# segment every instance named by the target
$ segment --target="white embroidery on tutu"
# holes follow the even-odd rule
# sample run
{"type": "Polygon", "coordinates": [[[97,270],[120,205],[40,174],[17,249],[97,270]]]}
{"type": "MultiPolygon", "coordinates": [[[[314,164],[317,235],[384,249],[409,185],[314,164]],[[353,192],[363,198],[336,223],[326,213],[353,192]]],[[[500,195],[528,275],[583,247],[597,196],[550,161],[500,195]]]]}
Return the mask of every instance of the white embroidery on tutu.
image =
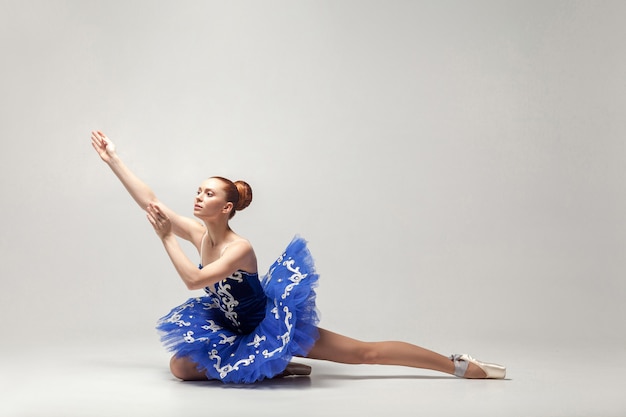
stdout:
{"type": "Polygon", "coordinates": [[[279,347],[270,352],[266,348],[262,353],[265,358],[270,358],[275,354],[281,352],[290,341],[290,336],[291,330],[293,326],[290,321],[292,314],[289,310],[286,305],[283,309],[285,313],[285,319],[284,321],[287,328],[287,331],[283,334],[277,337],[278,339],[282,339],[282,346],[279,347]]]}
{"type": "Polygon", "coordinates": [[[167,322],[175,324],[181,327],[185,326],[186,327],[190,326],[192,324],[190,322],[186,322],[182,319],[183,315],[179,312],[175,312],[171,317],[167,319],[167,322]]]}
{"type": "Polygon", "coordinates": [[[246,345],[249,346],[253,346],[256,348],[258,348],[261,343],[261,342],[266,340],[266,336],[260,336],[257,334],[255,334],[254,340],[246,345]]]}
{"type": "Polygon", "coordinates": [[[201,326],[203,330],[211,331],[214,333],[224,328],[218,325],[212,320],[208,320],[206,321],[210,324],[201,326]]]}
{"type": "MultiPolygon", "coordinates": [[[[173,313],[167,320],[167,322],[175,324],[181,327],[187,327],[191,325],[191,323],[186,321],[182,320],[183,316],[184,315],[180,313],[185,309],[194,307],[194,302],[189,302],[179,306],[176,312],[173,313]]],[[[197,302],[201,300],[199,297],[194,300],[197,302]]]]}
{"type": "Polygon", "coordinates": [[[293,268],[295,260],[291,259],[282,263],[289,271],[294,272],[292,276],[288,278],[292,283],[287,285],[282,296],[282,299],[286,299],[286,298],[295,286],[299,285],[302,280],[307,277],[308,274],[302,274],[299,267],[293,268]]]}
{"type": "Polygon", "coordinates": [[[286,253],[284,253],[278,257],[274,264],[274,265],[278,265],[270,268],[264,279],[266,287],[273,278],[273,273],[276,269],[283,261],[286,255],[286,253]]]}
{"type": "Polygon", "coordinates": [[[218,354],[217,350],[212,350],[209,354],[209,358],[213,359],[217,362],[213,367],[220,373],[220,378],[224,378],[231,372],[235,370],[239,370],[239,365],[247,366],[254,362],[255,356],[251,355],[246,359],[242,359],[238,361],[232,365],[226,365],[223,367],[221,367],[221,363],[222,359],[218,354]]]}
{"type": "Polygon", "coordinates": [[[209,299],[212,301],[209,303],[202,303],[204,307],[205,310],[215,309],[215,308],[219,309],[220,307],[219,303],[217,299],[209,299]]]}
{"type": "Polygon", "coordinates": [[[204,337],[198,338],[194,338],[193,336],[194,332],[192,331],[188,331],[184,336],[184,338],[185,342],[190,343],[205,341],[209,340],[208,338],[204,337]]]}
{"type": "Polygon", "coordinates": [[[235,335],[228,337],[227,336],[223,334],[219,334],[219,336],[223,339],[221,340],[220,340],[219,344],[227,344],[227,343],[231,346],[232,346],[237,338],[237,335],[235,335]]]}

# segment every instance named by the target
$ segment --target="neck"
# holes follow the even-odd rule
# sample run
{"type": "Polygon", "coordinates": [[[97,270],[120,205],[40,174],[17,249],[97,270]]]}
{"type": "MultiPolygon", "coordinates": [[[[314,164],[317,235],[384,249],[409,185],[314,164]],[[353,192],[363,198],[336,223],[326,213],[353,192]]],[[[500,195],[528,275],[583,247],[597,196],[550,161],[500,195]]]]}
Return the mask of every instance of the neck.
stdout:
{"type": "Polygon", "coordinates": [[[224,242],[227,238],[232,232],[228,224],[228,220],[224,221],[221,220],[213,221],[206,220],[204,221],[207,232],[208,242],[211,246],[216,246],[224,242]]]}

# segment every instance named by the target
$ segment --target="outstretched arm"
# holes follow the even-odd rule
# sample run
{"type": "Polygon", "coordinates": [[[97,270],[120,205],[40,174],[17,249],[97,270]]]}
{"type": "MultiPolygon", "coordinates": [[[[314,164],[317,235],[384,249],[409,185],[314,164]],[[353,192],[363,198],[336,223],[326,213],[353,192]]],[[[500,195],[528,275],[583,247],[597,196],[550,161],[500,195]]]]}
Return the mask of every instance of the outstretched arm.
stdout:
{"type": "Polygon", "coordinates": [[[195,244],[198,242],[204,232],[204,228],[200,223],[188,218],[178,215],[173,211],[158,201],[157,197],[151,188],[134,174],[123,162],[117,154],[115,146],[111,140],[101,131],[93,131],[91,135],[92,145],[101,158],[111,169],[118,178],[134,200],[143,210],[148,211],[149,204],[158,204],[171,221],[173,232],[182,238],[190,241],[195,244]]]}
{"type": "Polygon", "coordinates": [[[145,211],[150,203],[156,201],[156,196],[151,188],[137,177],[123,162],[117,154],[115,146],[111,140],[103,133],[99,131],[93,131],[91,137],[92,145],[103,161],[107,164],[122,183],[131,196],[142,209],[145,211]]]}

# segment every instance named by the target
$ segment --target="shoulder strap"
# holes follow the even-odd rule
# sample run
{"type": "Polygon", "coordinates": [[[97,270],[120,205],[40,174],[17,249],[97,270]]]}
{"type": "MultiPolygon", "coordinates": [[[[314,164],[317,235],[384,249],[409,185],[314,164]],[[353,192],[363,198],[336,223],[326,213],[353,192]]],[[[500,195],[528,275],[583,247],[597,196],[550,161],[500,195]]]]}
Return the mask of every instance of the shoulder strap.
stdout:
{"type": "Polygon", "coordinates": [[[203,255],[204,239],[208,232],[204,232],[206,233],[202,235],[200,249],[200,265],[204,264],[203,263],[203,255]]]}
{"type": "MultiPolygon", "coordinates": [[[[204,245],[204,239],[208,232],[205,232],[201,239],[200,251],[200,255],[201,261],[202,262],[203,249],[204,245]]],[[[222,249],[220,253],[220,258],[226,250],[231,244],[236,242],[236,240],[225,245],[222,249]]]]}
{"type": "Polygon", "coordinates": [[[229,243],[223,247],[223,248],[220,253],[220,257],[221,257],[228,247],[233,243],[235,242],[231,242],[229,243]]]}

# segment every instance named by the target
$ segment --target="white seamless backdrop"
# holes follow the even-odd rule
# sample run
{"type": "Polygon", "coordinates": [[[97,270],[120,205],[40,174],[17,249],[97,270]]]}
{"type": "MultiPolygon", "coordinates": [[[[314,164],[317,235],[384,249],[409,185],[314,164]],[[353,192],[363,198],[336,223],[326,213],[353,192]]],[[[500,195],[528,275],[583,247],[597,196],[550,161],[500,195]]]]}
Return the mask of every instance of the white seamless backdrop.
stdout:
{"type": "Polygon", "coordinates": [[[485,357],[506,360],[505,345],[623,344],[625,273],[624,181],[626,121],[625,3],[620,1],[263,1],[4,1],[0,1],[0,43],[3,54],[0,82],[0,152],[2,289],[0,303],[2,345],[45,343],[56,340],[156,338],[154,321],[188,296],[144,216],[90,146],[89,130],[102,129],[115,141],[125,162],[174,209],[191,216],[192,198],[199,181],[213,174],[248,180],[255,192],[253,204],[235,217],[231,225],[255,244],[262,271],[267,268],[296,232],[308,239],[322,277],[318,295],[322,326],[365,339],[398,338],[442,350],[480,346],[485,357]]]}

